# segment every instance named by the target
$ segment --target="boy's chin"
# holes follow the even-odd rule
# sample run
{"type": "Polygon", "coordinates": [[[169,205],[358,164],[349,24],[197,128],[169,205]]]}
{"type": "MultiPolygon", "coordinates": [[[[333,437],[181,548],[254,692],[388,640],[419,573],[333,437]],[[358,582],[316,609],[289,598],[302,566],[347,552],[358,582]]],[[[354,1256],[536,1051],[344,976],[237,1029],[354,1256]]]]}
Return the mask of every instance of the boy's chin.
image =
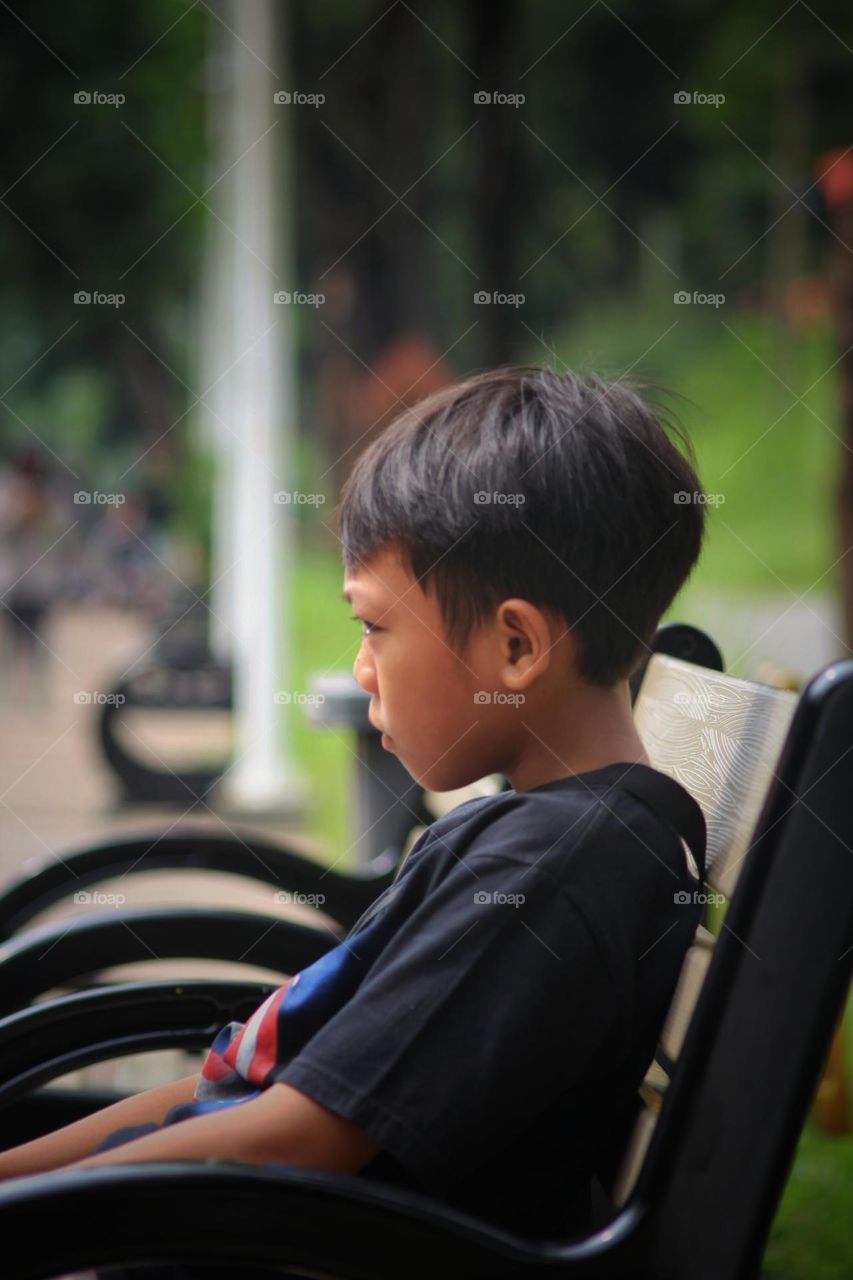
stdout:
{"type": "Polygon", "coordinates": [[[454,772],[428,769],[420,775],[412,774],[413,778],[424,790],[439,793],[453,792],[468,786],[472,783],[477,781],[484,775],[479,773],[474,776],[468,771],[463,772],[458,770],[454,772]]]}

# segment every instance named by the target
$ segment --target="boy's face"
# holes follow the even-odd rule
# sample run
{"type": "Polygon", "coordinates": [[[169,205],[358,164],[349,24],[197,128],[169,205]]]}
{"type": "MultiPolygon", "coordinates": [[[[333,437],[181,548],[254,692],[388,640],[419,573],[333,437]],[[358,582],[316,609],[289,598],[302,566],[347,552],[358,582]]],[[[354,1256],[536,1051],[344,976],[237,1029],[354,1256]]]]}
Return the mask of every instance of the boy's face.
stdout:
{"type": "Polygon", "coordinates": [[[475,633],[464,655],[457,655],[448,645],[437,599],[424,593],[415,579],[404,569],[394,549],[383,549],[366,565],[344,577],[344,594],[365,628],[353,671],[361,687],[372,695],[370,721],[383,732],[382,746],[396,754],[414,779],[430,790],[453,790],[503,768],[518,726],[512,724],[514,707],[486,705],[476,693],[500,688],[501,638],[488,627],[475,633]]]}

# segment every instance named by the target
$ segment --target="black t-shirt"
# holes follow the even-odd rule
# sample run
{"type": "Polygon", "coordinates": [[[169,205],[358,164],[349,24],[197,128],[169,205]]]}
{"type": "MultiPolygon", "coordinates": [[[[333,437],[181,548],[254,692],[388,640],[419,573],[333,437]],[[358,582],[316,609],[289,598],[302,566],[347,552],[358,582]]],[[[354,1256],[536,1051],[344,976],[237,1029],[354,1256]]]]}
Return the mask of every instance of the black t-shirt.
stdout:
{"type": "MultiPolygon", "coordinates": [[[[674,779],[644,765],[621,763],[550,782],[523,793],[511,791],[462,804],[421,834],[390,885],[330,952],[287,982],[245,1023],[222,1028],[212,1047],[193,1102],[172,1109],[164,1124],[249,1098],[274,1082],[287,1082],[369,1133],[382,1149],[359,1176],[416,1189],[522,1235],[545,1238],[587,1231],[591,1175],[631,1104],[650,1062],[701,908],[681,837],[685,837],[703,874],[705,826],[698,804],[674,779]]],[[[118,1131],[99,1150],[123,1140],[118,1131]]]]}

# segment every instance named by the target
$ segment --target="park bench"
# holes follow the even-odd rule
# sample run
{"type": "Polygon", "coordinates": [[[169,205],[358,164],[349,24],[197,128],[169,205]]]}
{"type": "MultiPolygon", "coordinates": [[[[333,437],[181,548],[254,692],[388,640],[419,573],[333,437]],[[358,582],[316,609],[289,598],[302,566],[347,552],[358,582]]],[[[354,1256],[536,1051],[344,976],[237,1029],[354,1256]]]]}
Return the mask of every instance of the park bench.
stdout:
{"type": "MultiPolygon", "coordinates": [[[[627,1118],[619,1150],[610,1151],[599,1172],[611,1200],[600,1226],[588,1240],[522,1241],[421,1195],[342,1175],[276,1165],[259,1168],[219,1161],[59,1172],[0,1186],[0,1217],[10,1274],[36,1278],[79,1266],[171,1258],[240,1268],[262,1263],[344,1277],[427,1277],[446,1267],[470,1277],[566,1276],[708,1280],[756,1276],[770,1223],[848,990],[853,962],[853,808],[853,661],[834,664],[812,680],[799,698],[658,653],[649,662],[634,710],[653,762],[685,783],[701,803],[709,826],[707,886],[731,899],[717,938],[701,928],[690,952],[643,1091],[643,1110],[627,1118]],[[99,1222],[96,1234],[74,1230],[80,1220],[99,1222]]],[[[174,1036],[204,1048],[232,1006],[250,1010],[260,989],[229,984],[130,985],[89,991],[16,1013],[0,1022],[0,1056],[17,1065],[0,1086],[0,1107],[67,1069],[69,1037],[81,1061],[97,1050],[107,1055],[165,1045],[174,1036]],[[52,1046],[60,1068],[50,1074],[52,1046]]]]}

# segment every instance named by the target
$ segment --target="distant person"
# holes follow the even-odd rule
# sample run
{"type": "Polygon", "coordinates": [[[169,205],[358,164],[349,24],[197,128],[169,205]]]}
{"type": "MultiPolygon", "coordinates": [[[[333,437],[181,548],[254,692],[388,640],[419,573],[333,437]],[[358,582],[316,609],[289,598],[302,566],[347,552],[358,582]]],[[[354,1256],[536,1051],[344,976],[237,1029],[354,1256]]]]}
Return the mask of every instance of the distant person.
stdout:
{"type": "Polygon", "coordinates": [[[163,540],[159,522],[152,521],[148,496],[140,491],[119,495],[123,501],[104,504],[88,532],[84,548],[85,576],[89,585],[87,595],[90,602],[137,610],[158,616],[169,603],[171,578],[165,559],[158,547],[163,540]]]}
{"type": "Polygon", "coordinates": [[[52,608],[62,594],[68,553],[62,542],[72,525],[50,481],[47,466],[38,451],[27,449],[18,453],[0,476],[0,597],[3,617],[4,685],[8,696],[22,702],[47,701],[51,651],[44,637],[52,608]]]}

